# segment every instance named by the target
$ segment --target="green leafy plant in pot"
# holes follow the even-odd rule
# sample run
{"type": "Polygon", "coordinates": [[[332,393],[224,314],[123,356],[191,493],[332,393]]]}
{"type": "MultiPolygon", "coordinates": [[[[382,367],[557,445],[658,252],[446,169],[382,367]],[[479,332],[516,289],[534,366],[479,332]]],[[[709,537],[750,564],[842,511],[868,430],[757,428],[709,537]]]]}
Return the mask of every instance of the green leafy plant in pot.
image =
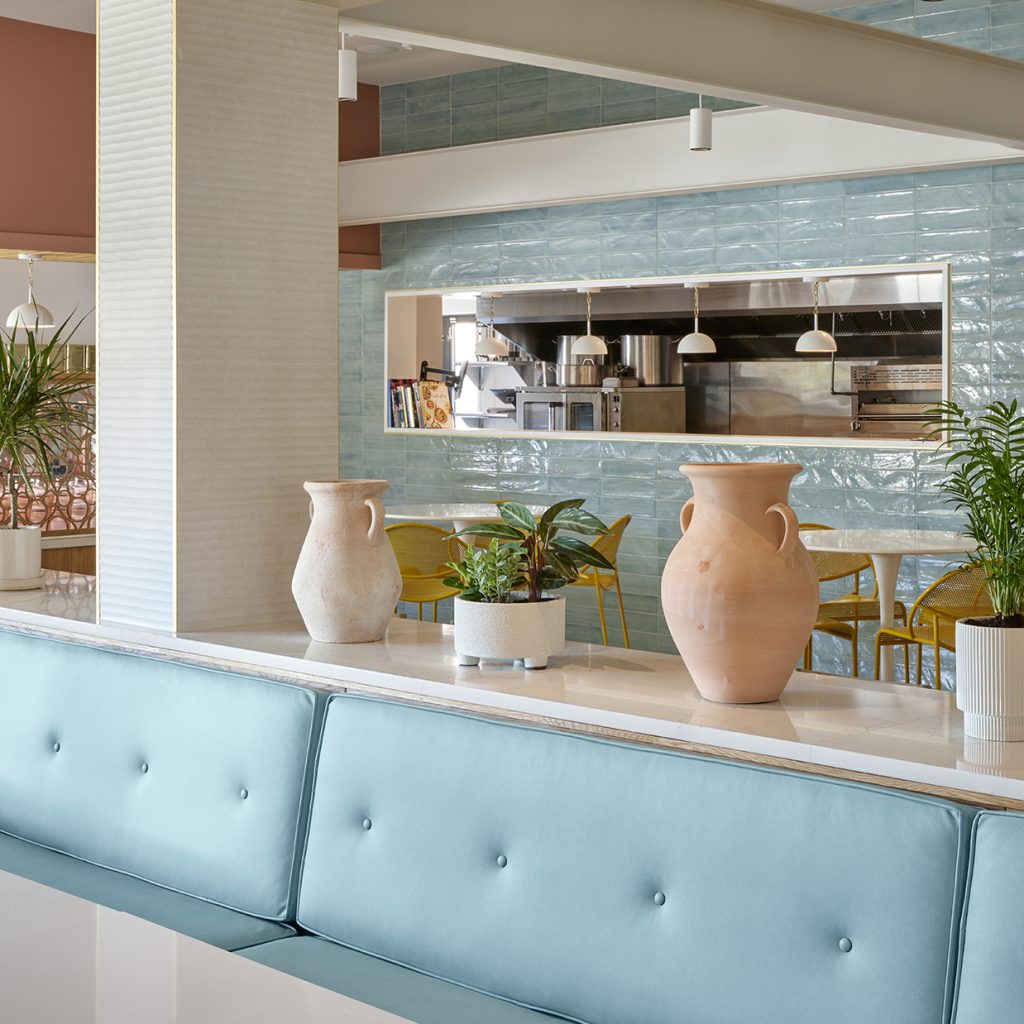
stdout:
{"type": "Polygon", "coordinates": [[[994,614],[959,620],[956,625],[957,705],[964,712],[966,733],[979,739],[1024,741],[1024,416],[1015,400],[1009,404],[996,401],[974,417],[954,402],[944,402],[933,411],[933,433],[950,452],[944,463],[948,474],[939,486],[951,506],[966,515],[963,532],[977,543],[977,550],[968,559],[983,575],[994,614]]]}
{"type": "Polygon", "coordinates": [[[574,582],[587,567],[613,569],[609,560],[581,537],[608,535],[607,526],[582,508],[585,498],[555,503],[536,519],[523,504],[507,500],[497,503],[502,522],[484,523],[460,531],[456,536],[492,538],[486,549],[469,546],[460,561],[448,564],[454,574],[444,582],[462,593],[455,598],[455,646],[460,665],[476,665],[481,659],[522,660],[527,668],[545,668],[549,657],[565,646],[565,600],[550,593],[574,582]]]}
{"type": "Polygon", "coordinates": [[[87,375],[65,369],[65,347],[85,318],[71,326],[72,316],[55,328],[48,341],[41,340],[39,329],[17,325],[6,331],[0,328],[0,468],[6,484],[6,517],[0,529],[0,589],[27,589],[41,584],[41,530],[21,521],[20,494],[32,495],[32,477],[53,485],[53,464],[78,445],[83,431],[89,426],[89,410],[81,398],[87,386],[87,375]]]}

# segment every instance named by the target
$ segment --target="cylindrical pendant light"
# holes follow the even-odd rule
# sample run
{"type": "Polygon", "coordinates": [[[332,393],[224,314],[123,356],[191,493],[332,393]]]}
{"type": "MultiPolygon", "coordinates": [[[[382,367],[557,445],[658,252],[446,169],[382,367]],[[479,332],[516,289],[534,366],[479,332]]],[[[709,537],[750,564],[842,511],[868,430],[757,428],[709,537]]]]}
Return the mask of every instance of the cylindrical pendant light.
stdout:
{"type": "Polygon", "coordinates": [[[34,253],[20,253],[19,259],[28,262],[28,301],[16,307],[9,313],[6,323],[6,327],[12,330],[19,327],[31,331],[44,328],[51,328],[55,326],[55,321],[52,313],[44,306],[37,303],[34,296],[33,279],[33,262],[41,257],[34,253]]]}
{"type": "Polygon", "coordinates": [[[587,356],[605,356],[608,351],[607,345],[603,339],[592,334],[591,325],[592,293],[589,291],[585,291],[587,308],[586,319],[586,335],[575,339],[571,348],[572,355],[587,356]]]}
{"type": "Polygon", "coordinates": [[[358,83],[357,79],[358,63],[357,51],[345,49],[346,34],[343,34],[339,56],[339,101],[356,101],[358,97],[358,83]]]}
{"type": "Polygon", "coordinates": [[[690,137],[689,146],[690,151],[704,152],[710,151],[712,147],[712,123],[713,111],[709,108],[703,108],[703,98],[701,94],[698,103],[698,107],[690,109],[689,128],[690,137]]]}
{"type": "Polygon", "coordinates": [[[487,332],[478,337],[475,349],[475,354],[478,358],[501,357],[509,356],[508,344],[496,335],[494,325],[494,301],[496,296],[492,293],[489,297],[490,306],[489,311],[489,326],[487,332]]]}
{"type": "Polygon", "coordinates": [[[702,283],[693,283],[691,286],[694,292],[694,328],[692,332],[679,340],[676,353],[685,355],[712,354],[717,351],[716,345],[713,339],[700,331],[699,324],[699,288],[706,286],[702,283]]]}
{"type": "Polygon", "coordinates": [[[800,336],[795,347],[795,351],[801,353],[833,353],[837,351],[837,345],[833,336],[826,331],[819,329],[819,279],[813,279],[813,305],[814,327],[800,336]]]}

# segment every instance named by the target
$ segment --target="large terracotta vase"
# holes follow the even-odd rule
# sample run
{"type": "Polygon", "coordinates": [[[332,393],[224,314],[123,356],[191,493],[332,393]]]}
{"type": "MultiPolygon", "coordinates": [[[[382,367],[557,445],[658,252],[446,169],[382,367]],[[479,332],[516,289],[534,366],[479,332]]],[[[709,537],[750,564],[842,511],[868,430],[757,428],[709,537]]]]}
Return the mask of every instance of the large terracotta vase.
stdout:
{"type": "Polygon", "coordinates": [[[694,497],[683,506],[681,517],[683,536],[667,560],[662,581],[662,604],[671,635],[702,697],[712,701],[743,704],[775,701],[787,684],[816,621],[819,587],[813,560],[800,541],[798,520],[787,503],[790,481],[803,468],[795,463],[686,464],[679,468],[693,483],[694,497]]]}
{"type": "Polygon", "coordinates": [[[321,643],[359,643],[380,640],[385,634],[403,585],[393,549],[385,531],[383,505],[380,496],[390,485],[382,480],[306,482],[304,487],[311,497],[311,523],[295,569],[291,590],[311,638],[321,643]]]}

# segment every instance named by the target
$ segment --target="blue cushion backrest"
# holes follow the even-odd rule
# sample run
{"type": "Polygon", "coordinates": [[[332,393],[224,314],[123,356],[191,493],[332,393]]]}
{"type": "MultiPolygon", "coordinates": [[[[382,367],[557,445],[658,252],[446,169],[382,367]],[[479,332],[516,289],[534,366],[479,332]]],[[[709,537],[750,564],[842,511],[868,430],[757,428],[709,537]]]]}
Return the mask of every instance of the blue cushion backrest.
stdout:
{"type": "Polygon", "coordinates": [[[61,852],[254,915],[277,920],[288,919],[307,763],[315,719],[315,694],[299,687],[0,631],[0,830],[61,852]]]}
{"type": "Polygon", "coordinates": [[[595,1024],[879,1024],[941,1024],[948,1012],[952,949],[958,925],[967,844],[965,812],[954,805],[913,795],[350,696],[330,700],[319,758],[299,902],[299,923],[315,933],[470,987],[595,1024]]]}
{"type": "Polygon", "coordinates": [[[955,1018],[956,1024],[995,1024],[1024,1020],[1024,873],[1024,815],[984,812],[975,821],[970,871],[961,940],[961,952],[955,1018]]]}

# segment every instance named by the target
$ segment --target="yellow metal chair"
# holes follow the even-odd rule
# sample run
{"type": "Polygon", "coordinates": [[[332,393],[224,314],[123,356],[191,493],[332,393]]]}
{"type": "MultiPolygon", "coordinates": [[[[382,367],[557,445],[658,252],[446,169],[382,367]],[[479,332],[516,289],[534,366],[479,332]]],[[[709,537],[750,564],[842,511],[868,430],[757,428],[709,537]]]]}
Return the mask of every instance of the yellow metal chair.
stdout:
{"type": "MultiPolygon", "coordinates": [[[[859,628],[862,621],[880,621],[880,603],[878,599],[877,579],[870,595],[861,593],[861,572],[868,571],[874,573],[872,561],[865,553],[823,552],[810,552],[818,575],[819,583],[852,578],[851,591],[845,595],[820,602],[814,630],[851,642],[852,649],[852,673],[855,678],[859,675],[859,628]]],[[[906,622],[907,610],[903,602],[895,602],[894,619],[906,622]]],[[[804,652],[804,670],[811,670],[812,640],[810,638],[804,652]]],[[[831,526],[813,523],[801,523],[800,530],[832,530],[831,526]]]]}
{"type": "Polygon", "coordinates": [[[880,630],[876,638],[875,651],[875,679],[879,678],[882,645],[903,645],[905,654],[906,682],[910,682],[908,660],[909,646],[914,643],[917,648],[917,685],[922,685],[922,653],[925,645],[932,645],[935,659],[935,689],[941,689],[941,673],[940,654],[942,649],[955,651],[955,624],[957,619],[994,614],[987,588],[984,571],[974,565],[965,565],[946,574],[923,591],[911,608],[908,624],[901,629],[894,627],[880,630]]]}
{"type": "Polygon", "coordinates": [[[615,588],[617,596],[625,648],[630,648],[629,636],[617,563],[617,555],[624,531],[631,521],[631,515],[625,515],[612,524],[608,534],[597,537],[591,545],[615,567],[612,571],[591,567],[581,574],[570,586],[593,586],[595,590],[604,644],[608,646],[608,634],[603,601],[603,591],[615,588]]]}
{"type": "Polygon", "coordinates": [[[418,605],[418,619],[423,620],[423,604],[433,603],[433,621],[437,623],[438,603],[460,592],[444,585],[443,580],[452,574],[445,563],[461,559],[461,542],[451,537],[450,532],[434,525],[422,523],[402,523],[386,527],[386,532],[392,544],[400,570],[403,583],[400,600],[418,605]]]}

